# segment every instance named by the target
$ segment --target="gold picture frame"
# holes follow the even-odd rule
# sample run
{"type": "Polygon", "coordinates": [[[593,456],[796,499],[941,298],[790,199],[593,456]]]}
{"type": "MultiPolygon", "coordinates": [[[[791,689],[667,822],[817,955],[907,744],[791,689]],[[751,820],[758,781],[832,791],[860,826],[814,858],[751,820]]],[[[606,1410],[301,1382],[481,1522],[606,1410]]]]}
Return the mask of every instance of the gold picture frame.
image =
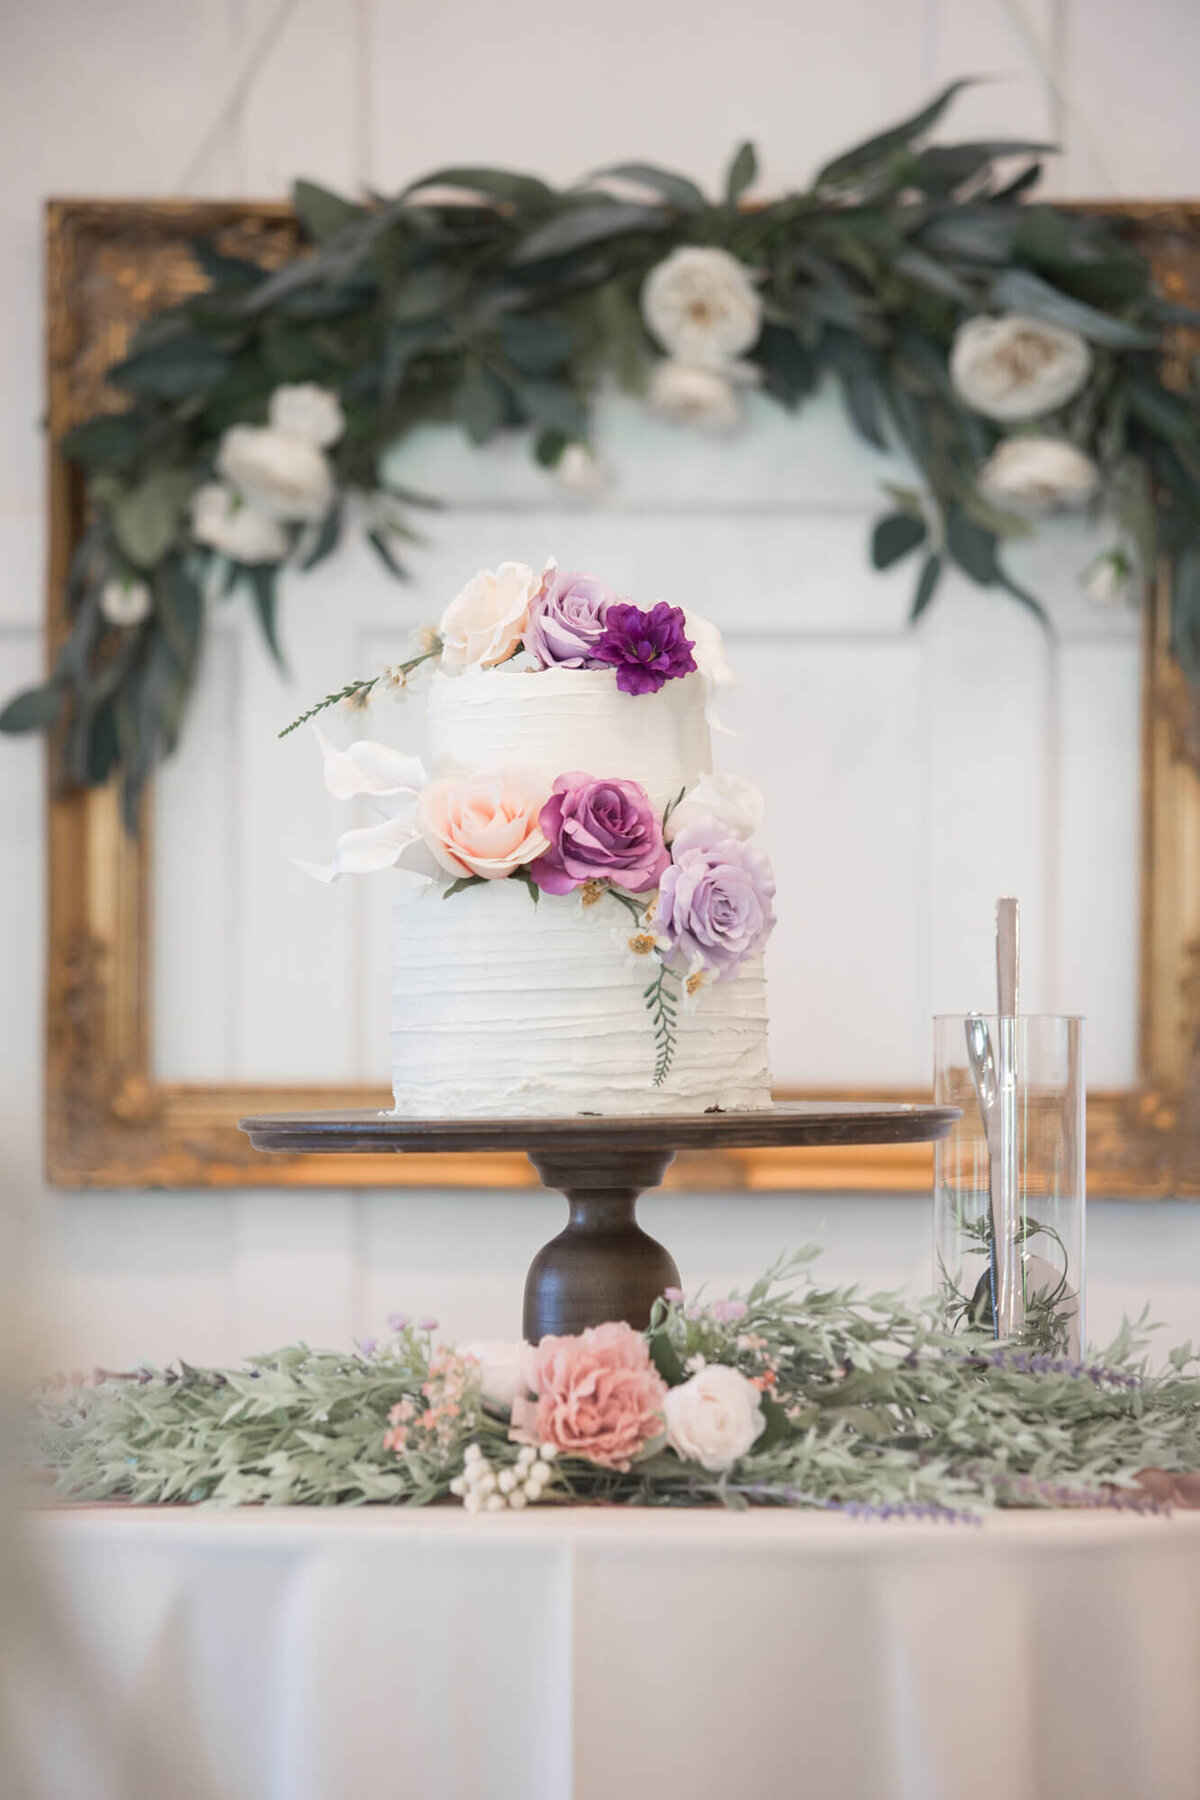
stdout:
{"type": "MultiPolygon", "coordinates": [[[[249,1113],[387,1105],[382,1088],[207,1085],[155,1081],[151,1067],[150,840],[153,804],[147,797],[139,839],[124,832],[116,789],[62,788],[51,773],[48,802],[49,912],[46,1056],[46,1166],[49,1181],[64,1187],[202,1187],[525,1186],[535,1180],[523,1155],[261,1156],[235,1127],[249,1113]]],[[[1093,1194],[1138,1199],[1200,1195],[1200,711],[1169,651],[1169,592],[1160,572],[1144,614],[1139,1075],[1132,1089],[1089,1094],[1089,1189],[1093,1194]]],[[[140,319],[201,285],[189,243],[210,236],[225,251],[277,265],[295,250],[298,232],[290,208],[283,204],[55,200],[48,204],[46,226],[49,468],[48,649],[52,657],[65,635],[64,580],[83,517],[82,480],[56,449],[62,433],[115,397],[103,379],[140,319]]],[[[930,1185],[931,1155],[926,1146],[882,1146],[825,1153],[767,1150],[678,1157],[670,1184],[693,1189],[915,1191],[930,1185]]],[[[1171,298],[1200,307],[1200,203],[1146,203],[1102,209],[1121,213],[1171,298]]],[[[855,1098],[921,1098],[877,1090],[855,1098]]]]}

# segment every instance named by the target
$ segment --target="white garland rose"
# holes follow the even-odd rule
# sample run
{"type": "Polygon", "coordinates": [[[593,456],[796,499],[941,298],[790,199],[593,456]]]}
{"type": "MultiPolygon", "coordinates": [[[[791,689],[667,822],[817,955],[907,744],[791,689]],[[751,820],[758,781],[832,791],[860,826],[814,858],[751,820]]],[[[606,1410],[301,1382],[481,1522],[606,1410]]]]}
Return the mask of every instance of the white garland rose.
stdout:
{"type": "Polygon", "coordinates": [[[1059,439],[1040,436],[1016,436],[999,443],[979,473],[978,486],[983,497],[1002,510],[1033,518],[1057,511],[1076,511],[1085,505],[1098,488],[1100,477],[1095,463],[1074,445],[1059,439]]]}
{"type": "Polygon", "coordinates": [[[249,501],[273,518],[283,521],[315,521],[324,517],[334,498],[334,476],[324,452],[314,443],[271,426],[238,425],[231,426],[222,434],[216,458],[216,473],[249,501]]]}
{"type": "Polygon", "coordinates": [[[114,577],[106,582],[100,593],[99,609],[106,622],[120,628],[130,628],[143,622],[153,610],[152,592],[144,581],[130,577],[114,577]]]}
{"type": "Polygon", "coordinates": [[[339,440],[345,429],[345,419],[337,394],[314,383],[282,385],[273,391],[269,405],[269,423],[274,429],[323,449],[327,448],[339,440]]]}
{"type": "Polygon", "coordinates": [[[1085,387],[1093,364],[1089,344],[1075,331],[1024,315],[1010,314],[999,317],[976,317],[968,320],[957,330],[949,358],[950,375],[956,391],[970,409],[1000,423],[1013,423],[1040,418],[1065,406],[1085,387]]]}
{"type": "Polygon", "coordinates": [[[756,343],[762,328],[762,302],[744,265],[722,248],[686,246],[673,251],[650,271],[643,285],[641,299],[643,314],[649,331],[672,359],[692,366],[720,370],[735,362],[756,343]]]}
{"type": "Polygon", "coordinates": [[[718,433],[730,431],[740,423],[741,413],[736,389],[728,374],[705,366],[664,358],[652,368],[647,389],[647,401],[652,411],[674,422],[694,425],[718,433]]]}
{"type": "Polygon", "coordinates": [[[199,543],[207,545],[234,561],[248,565],[279,562],[285,555],[288,547],[287,537],[278,519],[243,497],[225,482],[208,482],[198,488],[192,498],[190,511],[192,535],[199,543]]]}
{"type": "Polygon", "coordinates": [[[682,1384],[669,1390],[663,1405],[669,1446],[684,1460],[696,1463],[713,1474],[728,1470],[751,1449],[766,1426],[759,1390],[741,1372],[724,1365],[710,1363],[682,1384]]]}

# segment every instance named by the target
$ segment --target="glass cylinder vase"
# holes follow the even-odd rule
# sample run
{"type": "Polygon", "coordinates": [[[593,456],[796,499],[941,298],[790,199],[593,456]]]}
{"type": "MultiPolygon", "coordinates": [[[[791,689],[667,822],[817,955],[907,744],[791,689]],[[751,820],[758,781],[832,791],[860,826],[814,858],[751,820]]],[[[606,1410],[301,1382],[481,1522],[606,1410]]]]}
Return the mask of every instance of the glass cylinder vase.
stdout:
{"type": "Polygon", "coordinates": [[[934,1224],[935,1278],[952,1331],[976,1331],[1017,1343],[1035,1353],[1077,1357],[1085,1340],[1084,1279],[1086,1151],[1083,1019],[1076,1016],[1030,1014],[1009,1018],[956,1014],[935,1017],[934,1103],[959,1106],[962,1116],[935,1150],[934,1224]]]}

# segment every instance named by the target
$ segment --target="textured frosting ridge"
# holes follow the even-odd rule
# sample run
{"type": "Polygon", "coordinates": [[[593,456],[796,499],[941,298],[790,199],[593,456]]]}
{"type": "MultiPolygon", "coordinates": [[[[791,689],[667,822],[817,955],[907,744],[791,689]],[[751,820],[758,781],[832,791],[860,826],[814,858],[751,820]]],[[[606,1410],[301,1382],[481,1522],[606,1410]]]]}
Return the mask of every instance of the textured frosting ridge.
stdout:
{"type": "Polygon", "coordinates": [[[431,680],[426,721],[426,766],[431,776],[477,774],[509,764],[534,769],[549,779],[579,769],[596,776],[630,778],[640,782],[660,809],[712,767],[703,682],[698,675],[668,681],[656,695],[621,694],[611,671],[554,668],[541,671],[469,670],[460,675],[435,674],[431,680]]]}
{"type": "Polygon", "coordinates": [[[521,883],[494,880],[446,899],[442,884],[398,894],[393,911],[393,1063],[396,1112],[415,1117],[631,1115],[765,1107],[770,1103],[765,986],[761,957],[744,964],[733,979],[708,986],[691,1012],[679,1009],[675,1059],[662,1087],[653,1086],[654,1032],[642,999],[643,973],[624,947],[631,921],[619,904],[606,898],[585,909],[578,895],[544,896],[536,907],[521,883]]]}

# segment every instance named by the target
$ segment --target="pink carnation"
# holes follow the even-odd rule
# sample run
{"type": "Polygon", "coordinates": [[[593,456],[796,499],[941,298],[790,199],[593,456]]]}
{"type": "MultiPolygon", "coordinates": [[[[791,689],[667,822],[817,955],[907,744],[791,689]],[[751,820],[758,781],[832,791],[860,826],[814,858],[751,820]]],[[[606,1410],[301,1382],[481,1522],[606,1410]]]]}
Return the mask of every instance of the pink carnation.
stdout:
{"type": "Polygon", "coordinates": [[[644,1338],[624,1321],[591,1327],[578,1336],[546,1336],[531,1350],[527,1377],[535,1399],[517,1398],[512,1405],[512,1437],[518,1441],[551,1445],[560,1453],[580,1456],[607,1467],[625,1472],[641,1447],[664,1432],[662,1409],[668,1389],[652,1365],[644,1338]]]}

